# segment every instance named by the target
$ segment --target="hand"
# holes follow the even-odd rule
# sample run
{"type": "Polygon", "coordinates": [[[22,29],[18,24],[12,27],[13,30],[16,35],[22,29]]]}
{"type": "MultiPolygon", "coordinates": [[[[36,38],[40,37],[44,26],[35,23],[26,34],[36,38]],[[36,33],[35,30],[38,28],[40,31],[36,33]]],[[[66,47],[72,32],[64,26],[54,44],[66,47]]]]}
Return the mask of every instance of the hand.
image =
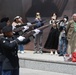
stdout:
{"type": "Polygon", "coordinates": [[[26,37],[20,36],[17,38],[19,41],[23,41],[25,38],[26,37]]]}
{"type": "Polygon", "coordinates": [[[29,21],[27,24],[27,26],[31,26],[32,25],[29,21]]]}
{"type": "Polygon", "coordinates": [[[24,26],[24,29],[22,30],[23,32],[29,29],[29,27],[28,26],[24,26]]]}
{"type": "Polygon", "coordinates": [[[32,35],[35,36],[38,34],[39,34],[40,30],[36,29],[32,31],[36,32],[32,35]]]}

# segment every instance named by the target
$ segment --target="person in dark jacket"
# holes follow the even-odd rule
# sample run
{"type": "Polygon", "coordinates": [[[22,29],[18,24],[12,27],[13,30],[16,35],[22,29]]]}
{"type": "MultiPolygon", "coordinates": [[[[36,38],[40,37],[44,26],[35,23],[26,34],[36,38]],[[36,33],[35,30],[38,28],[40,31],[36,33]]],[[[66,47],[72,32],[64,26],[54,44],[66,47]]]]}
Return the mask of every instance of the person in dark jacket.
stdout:
{"type": "MultiPolygon", "coordinates": [[[[22,36],[20,36],[16,38],[15,37],[14,35],[13,37],[12,26],[5,26],[2,30],[2,31],[4,35],[1,39],[0,37],[0,48],[2,52],[1,52],[3,56],[4,54],[5,58],[2,64],[2,75],[19,75],[19,62],[18,53],[17,55],[18,51],[18,44],[24,42],[24,44],[27,44],[28,43],[26,37],[22,36]],[[23,40],[24,40],[24,41],[23,42],[23,40]]],[[[37,34],[41,31],[34,30],[36,33],[33,33],[36,35],[37,32],[37,34]]]]}
{"type": "Polygon", "coordinates": [[[67,27],[68,23],[68,16],[66,15],[64,15],[62,20],[61,20],[59,24],[60,24],[59,27],[60,34],[59,37],[59,47],[58,52],[59,50],[59,56],[64,56],[67,52],[67,44],[68,44],[66,32],[67,27]]]}
{"type": "MultiPolygon", "coordinates": [[[[2,32],[2,28],[6,26],[6,25],[10,25],[10,22],[8,17],[3,17],[0,21],[0,38],[4,37],[3,36],[2,32]]],[[[0,75],[2,75],[2,66],[3,60],[6,58],[4,57],[6,56],[2,55],[2,51],[0,47],[0,75]]]]}
{"type": "MultiPolygon", "coordinates": [[[[12,26],[10,25],[10,20],[9,20],[9,17],[4,17],[0,20],[1,23],[0,23],[0,40],[3,36],[2,30],[5,26],[12,26]]],[[[5,58],[5,56],[2,54],[2,50],[0,46],[0,75],[2,75],[2,65],[5,58]]],[[[24,40],[22,42],[20,42],[21,44],[25,44],[25,41],[27,43],[30,42],[30,39],[24,40]]],[[[7,27],[6,31],[9,30],[7,27]]],[[[0,45],[1,46],[1,45],[0,45]]]]}
{"type": "Polygon", "coordinates": [[[2,31],[4,35],[0,40],[0,49],[2,50],[2,54],[6,57],[5,58],[3,62],[2,69],[2,75],[19,75],[19,59],[17,54],[18,48],[18,43],[24,40],[26,38],[21,36],[20,36],[16,39],[13,35],[12,30],[12,26],[5,26],[2,30],[2,31]],[[7,64],[7,62],[8,62],[8,63],[7,64]]]}
{"type": "Polygon", "coordinates": [[[6,25],[2,30],[2,31],[4,35],[0,40],[0,45],[1,43],[0,48],[2,51],[2,55],[6,56],[5,57],[5,58],[2,64],[2,75],[9,75],[7,74],[11,75],[19,75],[19,65],[18,61],[19,61],[17,53],[17,43],[18,42],[14,41],[14,37],[12,37],[13,35],[12,31],[12,27],[10,26],[7,27],[6,25]],[[8,63],[7,64],[7,62],[8,62],[8,63]],[[13,74],[13,73],[14,73],[15,74],[13,74]]]}

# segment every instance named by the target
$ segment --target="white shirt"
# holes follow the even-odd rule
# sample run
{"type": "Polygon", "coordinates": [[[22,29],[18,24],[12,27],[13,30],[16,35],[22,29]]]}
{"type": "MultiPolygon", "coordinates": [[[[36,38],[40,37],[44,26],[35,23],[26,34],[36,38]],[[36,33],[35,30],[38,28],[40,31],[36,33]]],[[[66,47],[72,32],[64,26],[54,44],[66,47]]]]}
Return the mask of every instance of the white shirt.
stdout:
{"type": "Polygon", "coordinates": [[[19,23],[13,22],[12,25],[13,26],[21,25],[21,23],[19,23]]]}

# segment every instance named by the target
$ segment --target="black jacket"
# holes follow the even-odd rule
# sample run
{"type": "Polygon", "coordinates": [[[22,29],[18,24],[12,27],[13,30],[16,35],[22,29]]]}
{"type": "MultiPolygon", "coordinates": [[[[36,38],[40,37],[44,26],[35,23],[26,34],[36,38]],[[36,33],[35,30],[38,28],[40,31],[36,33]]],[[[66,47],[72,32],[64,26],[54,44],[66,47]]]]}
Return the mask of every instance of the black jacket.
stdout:
{"type": "MultiPolygon", "coordinates": [[[[19,68],[19,60],[17,52],[18,50],[18,44],[21,42],[13,37],[10,38],[6,37],[2,37],[0,40],[0,49],[2,50],[2,54],[6,57],[4,61],[3,62],[3,70],[7,70],[12,69],[19,68]]],[[[27,44],[27,41],[25,41],[25,44],[27,44]]],[[[25,38],[25,40],[26,40],[26,39],[25,38]]]]}
{"type": "MultiPolygon", "coordinates": [[[[2,55],[2,51],[0,47],[0,63],[2,63],[5,58],[5,57],[6,56],[2,55]]],[[[2,33],[1,35],[0,33],[0,40],[3,36],[2,33]]],[[[0,46],[1,46],[1,45],[0,44],[0,46]]]]}

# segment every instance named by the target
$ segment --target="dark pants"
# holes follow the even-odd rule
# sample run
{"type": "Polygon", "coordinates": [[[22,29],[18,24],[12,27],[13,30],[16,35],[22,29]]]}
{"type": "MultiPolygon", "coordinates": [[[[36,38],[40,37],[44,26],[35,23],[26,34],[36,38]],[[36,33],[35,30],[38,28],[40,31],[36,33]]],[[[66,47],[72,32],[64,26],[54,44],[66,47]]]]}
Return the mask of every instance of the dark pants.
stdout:
{"type": "Polygon", "coordinates": [[[2,75],[19,75],[19,69],[16,69],[12,70],[4,70],[2,71],[2,75]]]}
{"type": "Polygon", "coordinates": [[[2,62],[0,62],[0,75],[2,75],[2,62]]]}

